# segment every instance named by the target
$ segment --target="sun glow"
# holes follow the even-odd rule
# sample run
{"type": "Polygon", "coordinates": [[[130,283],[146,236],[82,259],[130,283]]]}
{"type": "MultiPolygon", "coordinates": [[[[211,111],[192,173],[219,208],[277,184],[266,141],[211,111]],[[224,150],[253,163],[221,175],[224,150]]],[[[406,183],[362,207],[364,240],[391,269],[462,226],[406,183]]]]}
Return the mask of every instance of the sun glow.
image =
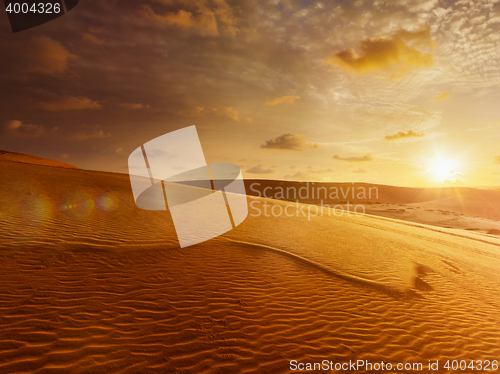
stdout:
{"type": "Polygon", "coordinates": [[[432,172],[434,180],[438,182],[442,182],[446,180],[454,180],[456,176],[457,163],[453,160],[445,159],[439,157],[434,160],[430,170],[432,172]]]}

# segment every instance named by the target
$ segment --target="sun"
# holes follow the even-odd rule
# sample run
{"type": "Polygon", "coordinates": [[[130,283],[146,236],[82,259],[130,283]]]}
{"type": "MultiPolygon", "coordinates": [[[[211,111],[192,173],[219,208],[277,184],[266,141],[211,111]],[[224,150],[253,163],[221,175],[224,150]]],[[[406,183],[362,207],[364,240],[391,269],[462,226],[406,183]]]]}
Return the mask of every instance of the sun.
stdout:
{"type": "Polygon", "coordinates": [[[453,180],[456,174],[457,164],[454,160],[448,159],[444,159],[439,157],[434,160],[432,165],[431,170],[436,181],[441,182],[447,180],[453,180]]]}

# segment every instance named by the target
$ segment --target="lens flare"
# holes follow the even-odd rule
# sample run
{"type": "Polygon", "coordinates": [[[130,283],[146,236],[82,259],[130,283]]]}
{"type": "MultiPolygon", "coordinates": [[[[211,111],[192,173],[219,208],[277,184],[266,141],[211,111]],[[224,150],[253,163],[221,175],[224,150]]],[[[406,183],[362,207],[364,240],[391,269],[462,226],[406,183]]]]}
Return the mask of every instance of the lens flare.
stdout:
{"type": "Polygon", "coordinates": [[[59,206],[59,210],[72,219],[79,220],[84,220],[88,218],[93,211],[95,206],[93,199],[86,193],[82,191],[77,191],[69,195],[65,202],[59,206]]]}
{"type": "Polygon", "coordinates": [[[117,205],[117,201],[116,198],[112,195],[108,193],[103,193],[96,198],[95,203],[96,201],[96,206],[98,210],[105,213],[110,212],[116,209],[117,205]]]}
{"type": "Polygon", "coordinates": [[[46,196],[42,195],[37,188],[34,193],[32,192],[26,196],[21,197],[21,203],[19,211],[21,220],[18,221],[19,225],[15,230],[17,233],[18,239],[22,241],[37,242],[41,241],[45,235],[47,227],[50,223],[53,211],[51,202],[46,196]]]}
{"type": "Polygon", "coordinates": [[[26,201],[25,210],[24,210],[26,218],[31,221],[41,223],[45,222],[51,217],[52,213],[52,208],[51,204],[49,200],[43,196],[34,196],[26,201]]]}

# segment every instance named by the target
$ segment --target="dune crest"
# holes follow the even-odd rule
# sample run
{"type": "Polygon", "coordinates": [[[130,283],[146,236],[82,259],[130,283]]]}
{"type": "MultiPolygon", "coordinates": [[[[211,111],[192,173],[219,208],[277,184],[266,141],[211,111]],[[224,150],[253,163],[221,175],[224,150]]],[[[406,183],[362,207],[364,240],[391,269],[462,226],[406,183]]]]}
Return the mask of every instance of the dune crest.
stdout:
{"type": "Polygon", "coordinates": [[[0,161],[8,161],[33,164],[49,166],[58,167],[70,168],[75,169],[81,169],[75,166],[61,161],[44,158],[25,154],[0,150],[0,161]]]}

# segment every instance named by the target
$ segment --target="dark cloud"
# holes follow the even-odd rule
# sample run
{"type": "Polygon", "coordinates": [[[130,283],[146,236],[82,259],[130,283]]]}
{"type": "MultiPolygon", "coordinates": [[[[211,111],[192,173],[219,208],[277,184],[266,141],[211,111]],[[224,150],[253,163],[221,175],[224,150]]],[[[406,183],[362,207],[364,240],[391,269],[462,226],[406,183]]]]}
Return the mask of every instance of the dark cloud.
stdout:
{"type": "Polygon", "coordinates": [[[82,130],[78,131],[71,135],[71,140],[82,141],[93,139],[100,139],[107,138],[111,137],[111,133],[102,130],[100,125],[94,125],[92,126],[84,125],[82,130]]]}
{"type": "Polygon", "coordinates": [[[83,132],[78,132],[72,136],[72,139],[75,140],[80,141],[92,139],[98,139],[110,137],[112,135],[109,133],[105,133],[101,130],[97,130],[92,132],[87,133],[83,132]]]}
{"type": "Polygon", "coordinates": [[[86,109],[101,109],[103,108],[101,104],[86,97],[75,97],[68,96],[64,97],[58,98],[50,102],[43,102],[39,104],[39,107],[44,110],[57,112],[58,111],[81,110],[86,109]]]}
{"type": "Polygon", "coordinates": [[[4,126],[4,134],[19,138],[35,138],[40,136],[44,134],[44,127],[40,125],[26,124],[22,123],[22,121],[18,120],[13,120],[9,122],[4,126]]]}
{"type": "Polygon", "coordinates": [[[90,33],[85,32],[80,34],[83,40],[99,45],[104,45],[105,43],[106,42],[102,39],[90,33]]]}
{"type": "Polygon", "coordinates": [[[37,72],[52,75],[57,75],[65,72],[68,68],[69,61],[77,58],[77,56],[71,53],[63,47],[59,41],[50,38],[42,35],[43,36],[35,36],[29,41],[26,53],[28,63],[24,71],[33,72],[37,72]]]}
{"type": "Polygon", "coordinates": [[[307,180],[311,179],[311,175],[309,172],[305,171],[299,171],[293,174],[288,174],[283,177],[284,179],[301,180],[307,180]]]}
{"type": "Polygon", "coordinates": [[[151,106],[147,104],[139,103],[122,103],[118,106],[128,109],[132,109],[134,110],[141,109],[147,109],[151,108],[151,106]]]}
{"type": "Polygon", "coordinates": [[[263,165],[259,165],[255,166],[246,170],[247,173],[254,174],[270,174],[274,173],[274,170],[270,169],[265,169],[261,166],[263,165]]]}
{"type": "Polygon", "coordinates": [[[288,133],[290,134],[284,134],[274,139],[268,140],[263,144],[261,146],[262,148],[275,149],[290,150],[301,151],[305,150],[309,148],[315,149],[319,149],[320,147],[317,143],[313,143],[307,138],[302,135],[288,133]]]}

